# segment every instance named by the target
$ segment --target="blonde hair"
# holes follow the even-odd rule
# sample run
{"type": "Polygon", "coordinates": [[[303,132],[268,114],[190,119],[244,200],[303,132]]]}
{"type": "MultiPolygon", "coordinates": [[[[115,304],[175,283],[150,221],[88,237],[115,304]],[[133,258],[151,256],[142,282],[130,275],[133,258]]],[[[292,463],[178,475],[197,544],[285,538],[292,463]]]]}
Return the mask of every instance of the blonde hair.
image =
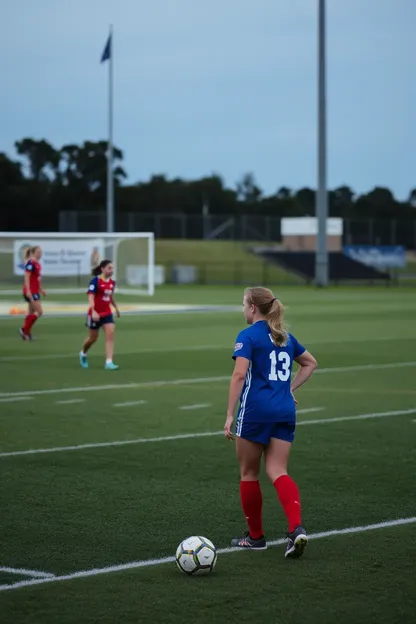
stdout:
{"type": "Polygon", "coordinates": [[[34,255],[36,251],[39,247],[37,244],[36,246],[30,247],[27,248],[24,255],[25,260],[28,260],[34,255]]]}
{"type": "Polygon", "coordinates": [[[254,287],[245,289],[246,301],[250,304],[256,306],[260,313],[264,316],[269,327],[272,339],[275,345],[281,347],[287,344],[288,336],[288,332],[284,322],[284,305],[276,298],[271,290],[263,287],[254,287]]]}

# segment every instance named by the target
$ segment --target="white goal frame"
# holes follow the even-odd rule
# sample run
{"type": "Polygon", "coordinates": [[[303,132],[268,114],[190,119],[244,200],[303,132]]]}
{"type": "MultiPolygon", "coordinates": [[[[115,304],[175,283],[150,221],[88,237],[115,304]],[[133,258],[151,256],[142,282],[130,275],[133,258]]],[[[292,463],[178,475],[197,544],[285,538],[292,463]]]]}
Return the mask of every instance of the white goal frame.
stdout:
{"type": "MultiPolygon", "coordinates": [[[[155,237],[154,232],[115,232],[111,233],[105,232],[28,232],[0,232],[0,239],[37,239],[41,240],[50,239],[89,239],[94,238],[106,241],[113,241],[116,243],[114,247],[114,256],[113,260],[115,277],[117,278],[117,249],[122,239],[148,239],[147,259],[148,267],[148,283],[147,294],[152,297],[155,292],[155,237]]],[[[49,292],[59,294],[84,292],[85,289],[50,289],[49,292]]],[[[137,294],[137,289],[116,288],[120,294],[137,294]]],[[[144,289],[139,291],[142,294],[146,294],[144,289]]]]}

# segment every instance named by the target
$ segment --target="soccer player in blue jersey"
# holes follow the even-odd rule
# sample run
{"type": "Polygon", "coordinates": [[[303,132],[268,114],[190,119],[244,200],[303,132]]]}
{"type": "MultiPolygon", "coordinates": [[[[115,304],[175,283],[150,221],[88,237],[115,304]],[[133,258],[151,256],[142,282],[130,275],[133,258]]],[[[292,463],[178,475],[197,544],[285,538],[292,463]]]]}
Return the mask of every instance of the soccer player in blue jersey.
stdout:
{"type": "Polygon", "coordinates": [[[235,367],[230,384],[228,409],[224,432],[228,439],[234,439],[232,431],[235,411],[239,398],[240,402],[235,432],[237,457],[240,465],[240,497],[248,528],[246,535],[232,540],[232,546],[237,548],[263,550],[267,548],[262,525],[262,494],[259,481],[261,459],[264,454],[266,473],[274,486],[288,522],[288,539],[285,557],[297,558],[302,555],[308,540],[301,521],[301,506],[298,486],[288,474],[287,468],[291,447],[294,440],[296,420],[296,403],[294,392],[310,378],[317,365],[315,358],[285,329],[283,317],[284,307],[269,289],[259,287],[246,289],[242,308],[249,327],[239,333],[234,350],[235,367]],[[293,361],[300,365],[295,377],[291,379],[293,361]]]}

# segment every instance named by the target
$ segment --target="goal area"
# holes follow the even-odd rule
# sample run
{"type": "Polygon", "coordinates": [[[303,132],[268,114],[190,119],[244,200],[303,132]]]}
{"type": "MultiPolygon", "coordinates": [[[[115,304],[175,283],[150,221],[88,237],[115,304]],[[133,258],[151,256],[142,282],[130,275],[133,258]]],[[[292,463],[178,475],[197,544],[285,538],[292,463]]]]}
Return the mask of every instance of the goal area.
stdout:
{"type": "Polygon", "coordinates": [[[42,257],[40,261],[43,286],[48,293],[65,294],[85,292],[93,269],[104,259],[112,260],[114,267],[114,277],[117,282],[117,291],[122,294],[154,294],[155,280],[155,249],[154,232],[126,233],[90,233],[0,232],[0,294],[15,294],[22,288],[24,276],[24,256],[29,247],[40,246],[42,250],[42,257]]]}

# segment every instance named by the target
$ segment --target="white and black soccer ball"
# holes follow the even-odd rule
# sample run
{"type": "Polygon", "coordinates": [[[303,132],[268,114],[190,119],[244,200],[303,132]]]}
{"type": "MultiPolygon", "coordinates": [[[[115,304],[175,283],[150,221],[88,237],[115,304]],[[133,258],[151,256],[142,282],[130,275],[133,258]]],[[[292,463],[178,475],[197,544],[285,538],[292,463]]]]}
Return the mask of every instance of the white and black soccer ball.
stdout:
{"type": "Polygon", "coordinates": [[[217,558],[217,553],[214,544],[207,538],[199,536],[192,536],[181,542],[176,551],[176,562],[179,569],[187,575],[204,574],[212,572],[216,564],[217,558]]]}

